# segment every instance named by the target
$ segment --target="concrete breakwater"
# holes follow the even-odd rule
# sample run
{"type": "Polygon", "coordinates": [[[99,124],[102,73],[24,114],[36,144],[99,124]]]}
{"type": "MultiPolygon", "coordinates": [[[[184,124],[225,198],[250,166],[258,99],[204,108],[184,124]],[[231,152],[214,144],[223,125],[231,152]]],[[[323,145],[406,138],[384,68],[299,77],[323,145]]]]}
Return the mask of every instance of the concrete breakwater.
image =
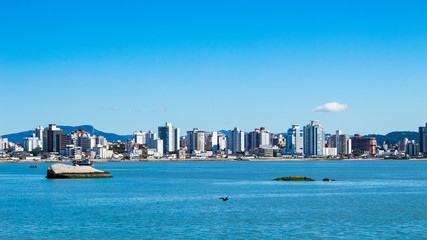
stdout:
{"type": "Polygon", "coordinates": [[[52,164],[48,169],[46,178],[52,179],[59,178],[110,178],[114,176],[111,173],[99,170],[92,167],[86,166],[80,166],[76,165],[76,166],[61,164],[52,164]]]}

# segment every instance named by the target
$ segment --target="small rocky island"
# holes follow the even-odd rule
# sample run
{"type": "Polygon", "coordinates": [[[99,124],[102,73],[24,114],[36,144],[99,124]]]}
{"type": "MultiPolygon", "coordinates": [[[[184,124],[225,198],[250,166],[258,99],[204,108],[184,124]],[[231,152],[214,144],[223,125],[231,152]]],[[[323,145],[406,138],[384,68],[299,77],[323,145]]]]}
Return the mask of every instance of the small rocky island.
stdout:
{"type": "Polygon", "coordinates": [[[95,169],[95,168],[87,166],[77,166],[79,165],[74,166],[62,164],[52,164],[48,169],[46,178],[50,179],[67,178],[110,178],[114,176],[111,173],[95,169]]]}
{"type": "Polygon", "coordinates": [[[337,181],[335,179],[329,178],[324,178],[323,181],[337,181]]]}
{"type": "Polygon", "coordinates": [[[315,180],[309,177],[301,176],[286,176],[288,177],[283,177],[274,179],[274,180],[279,181],[315,181],[315,180]]]}

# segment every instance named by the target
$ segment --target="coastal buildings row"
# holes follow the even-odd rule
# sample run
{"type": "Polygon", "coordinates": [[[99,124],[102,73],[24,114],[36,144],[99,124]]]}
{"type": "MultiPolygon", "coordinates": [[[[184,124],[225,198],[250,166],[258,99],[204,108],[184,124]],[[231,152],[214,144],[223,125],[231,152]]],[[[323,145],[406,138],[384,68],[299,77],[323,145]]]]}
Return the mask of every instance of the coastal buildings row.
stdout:
{"type": "MultiPolygon", "coordinates": [[[[113,152],[108,150],[108,141],[102,136],[94,136],[82,129],[68,133],[67,135],[66,131],[59,128],[54,124],[50,124],[46,129],[40,126],[33,131],[32,136],[23,138],[22,145],[22,152],[30,152],[49,153],[49,156],[59,156],[79,159],[80,158],[87,156],[94,158],[111,158],[113,152]]],[[[20,149],[14,149],[14,152],[21,152],[20,149]]]]}
{"type": "Polygon", "coordinates": [[[395,156],[400,155],[417,156],[421,154],[427,155],[427,125],[419,128],[420,144],[412,140],[405,139],[395,146],[384,143],[379,147],[374,137],[363,137],[358,134],[352,136],[344,134],[339,129],[333,134],[326,134],[322,125],[317,121],[312,121],[304,126],[292,125],[286,132],[277,134],[272,133],[263,127],[257,128],[249,132],[245,132],[237,127],[227,131],[204,131],[197,128],[187,132],[186,136],[180,136],[180,129],[167,122],[162,126],[158,126],[158,133],[151,131],[146,132],[135,131],[132,138],[123,143],[119,141],[109,143],[103,136],[93,135],[81,129],[68,133],[51,123],[46,129],[41,126],[37,127],[30,136],[24,138],[21,144],[10,143],[6,138],[0,138],[0,154],[4,154],[4,150],[13,148],[14,152],[43,152],[58,156],[72,158],[81,158],[87,156],[94,158],[128,157],[133,158],[176,158],[235,157],[308,157],[312,158],[350,156],[395,156]]]}

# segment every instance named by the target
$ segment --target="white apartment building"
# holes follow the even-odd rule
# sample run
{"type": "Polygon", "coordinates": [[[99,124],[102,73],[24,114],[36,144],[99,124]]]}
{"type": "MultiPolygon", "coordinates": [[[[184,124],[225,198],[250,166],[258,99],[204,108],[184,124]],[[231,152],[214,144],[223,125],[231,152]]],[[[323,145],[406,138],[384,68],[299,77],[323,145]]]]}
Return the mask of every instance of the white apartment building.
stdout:
{"type": "Polygon", "coordinates": [[[4,150],[8,148],[9,146],[8,138],[4,138],[0,137],[0,150],[4,150]]]}
{"type": "Polygon", "coordinates": [[[23,138],[23,145],[24,151],[32,151],[38,149],[42,149],[43,146],[42,141],[42,140],[37,137],[35,133],[34,134],[33,132],[32,137],[27,137],[23,138]]]}
{"type": "Polygon", "coordinates": [[[133,134],[133,136],[135,143],[140,144],[146,144],[146,133],[141,131],[137,132],[136,130],[133,134]]]}

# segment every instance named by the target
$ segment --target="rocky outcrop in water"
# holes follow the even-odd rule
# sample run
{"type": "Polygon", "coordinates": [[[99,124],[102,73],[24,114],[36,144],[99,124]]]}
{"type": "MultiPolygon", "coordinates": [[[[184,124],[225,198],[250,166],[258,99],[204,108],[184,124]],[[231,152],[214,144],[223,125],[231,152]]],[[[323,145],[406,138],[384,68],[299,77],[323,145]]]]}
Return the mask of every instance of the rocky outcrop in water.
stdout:
{"type": "Polygon", "coordinates": [[[289,176],[287,177],[283,177],[274,179],[274,180],[279,181],[315,181],[315,180],[309,177],[301,176],[289,176]]]}
{"type": "Polygon", "coordinates": [[[46,178],[52,179],[59,178],[110,178],[114,176],[111,173],[95,169],[95,168],[87,166],[77,166],[79,165],[74,166],[62,164],[52,164],[48,169],[46,178]]]}
{"type": "Polygon", "coordinates": [[[329,178],[324,178],[323,181],[337,181],[335,179],[329,178]]]}

